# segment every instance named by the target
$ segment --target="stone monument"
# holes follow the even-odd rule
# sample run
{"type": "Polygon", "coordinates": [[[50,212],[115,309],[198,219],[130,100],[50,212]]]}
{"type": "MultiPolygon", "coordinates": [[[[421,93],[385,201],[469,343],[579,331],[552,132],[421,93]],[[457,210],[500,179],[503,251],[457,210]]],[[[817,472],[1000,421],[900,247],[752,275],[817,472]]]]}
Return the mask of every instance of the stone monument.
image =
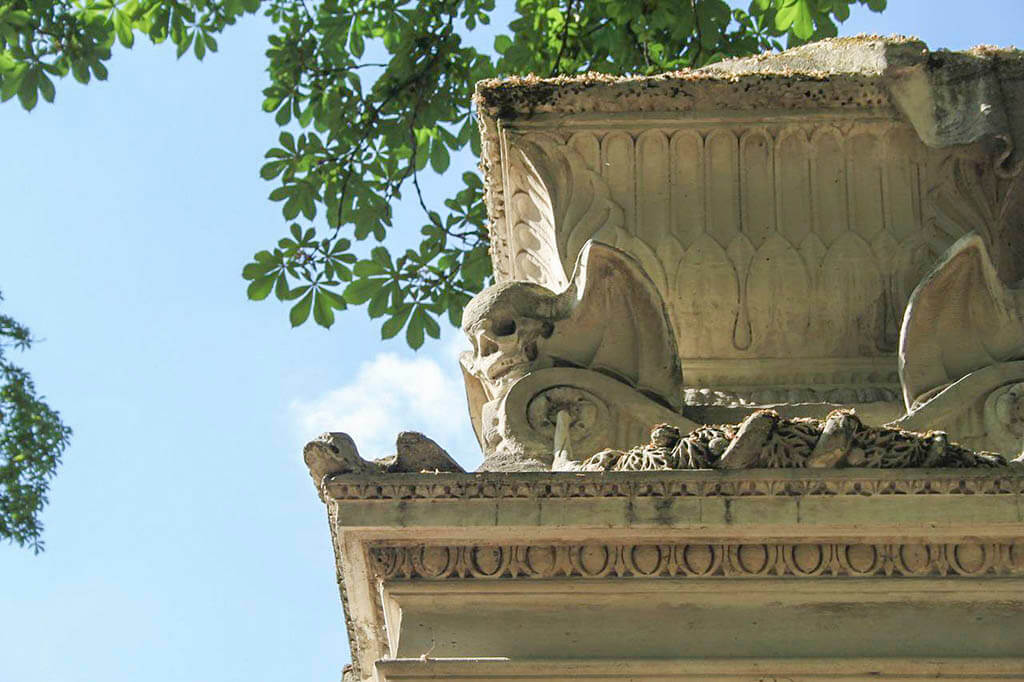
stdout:
{"type": "Polygon", "coordinates": [[[468,304],[462,325],[473,347],[462,356],[470,417],[485,458],[478,473],[464,473],[440,446],[421,434],[401,433],[392,458],[366,462],[345,434],[329,433],[306,446],[305,458],[330,520],[353,661],[345,676],[354,680],[713,680],[1024,679],[1024,289],[1024,52],[991,48],[935,53],[914,39],[862,37],[824,41],[783,52],[651,77],[522,78],[483,82],[476,88],[496,283],[468,304]]]}

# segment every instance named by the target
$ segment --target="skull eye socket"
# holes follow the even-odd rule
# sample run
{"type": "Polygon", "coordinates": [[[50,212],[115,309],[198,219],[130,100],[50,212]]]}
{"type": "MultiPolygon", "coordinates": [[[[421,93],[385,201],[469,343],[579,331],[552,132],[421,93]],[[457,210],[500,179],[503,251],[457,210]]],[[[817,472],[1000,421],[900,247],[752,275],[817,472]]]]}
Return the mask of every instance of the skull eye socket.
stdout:
{"type": "Polygon", "coordinates": [[[509,319],[507,320],[498,320],[493,324],[492,331],[496,336],[502,337],[511,335],[516,332],[516,324],[514,320],[509,319]]]}

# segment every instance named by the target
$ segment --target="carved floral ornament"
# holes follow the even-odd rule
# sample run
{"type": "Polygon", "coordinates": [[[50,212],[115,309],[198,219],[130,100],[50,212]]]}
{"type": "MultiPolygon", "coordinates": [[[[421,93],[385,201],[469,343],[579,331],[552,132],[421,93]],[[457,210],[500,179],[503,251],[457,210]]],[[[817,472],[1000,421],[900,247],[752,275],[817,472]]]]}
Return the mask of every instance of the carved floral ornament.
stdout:
{"type": "Polygon", "coordinates": [[[371,564],[378,580],[412,579],[417,580],[550,578],[757,577],[888,577],[1024,575],[1024,542],[961,542],[944,544],[904,542],[720,544],[699,542],[685,544],[481,545],[442,545],[374,546],[369,549],[371,564]]]}

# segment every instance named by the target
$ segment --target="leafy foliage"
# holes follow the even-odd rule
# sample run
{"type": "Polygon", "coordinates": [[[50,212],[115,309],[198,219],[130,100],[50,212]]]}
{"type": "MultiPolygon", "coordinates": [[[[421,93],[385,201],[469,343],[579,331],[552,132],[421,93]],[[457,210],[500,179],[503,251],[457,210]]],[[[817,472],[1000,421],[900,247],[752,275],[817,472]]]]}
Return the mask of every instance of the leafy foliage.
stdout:
{"type": "Polygon", "coordinates": [[[31,110],[40,94],[50,102],[55,92],[49,76],[106,77],[105,62],[115,41],[130,48],[136,31],[159,43],[170,38],[181,56],[191,47],[198,59],[217,48],[213,35],[245,13],[263,10],[276,26],[267,51],[269,80],[263,107],[283,130],[259,173],[276,184],[269,198],[279,203],[289,231],[274,247],[258,252],[243,270],[251,300],[274,298],[290,303],[289,320],[294,327],[312,319],[326,328],[334,324],[336,311],[363,304],[371,318],[383,318],[382,338],[401,333],[413,348],[440,334],[439,317],[458,325],[466,303],[491,277],[481,180],[475,173],[463,173],[459,188],[439,206],[420,191],[420,172],[446,173],[453,155],[468,147],[478,154],[480,142],[470,103],[475,82],[484,78],[533,73],[548,76],[593,71],[625,75],[692,67],[834,35],[854,3],[881,12],[886,0],[752,0],[746,10],[719,0],[516,0],[516,18],[493,41],[493,50],[481,51],[466,40],[487,30],[496,0],[172,0],[0,0],[0,99],[17,96],[31,110]],[[395,243],[392,206],[406,192],[413,192],[424,212],[417,248],[361,247],[360,241],[395,243]]]}
{"type": "Polygon", "coordinates": [[[5,351],[26,349],[33,343],[29,330],[8,316],[0,314],[0,536],[22,546],[29,545],[37,552],[44,548],[40,536],[42,529],[37,517],[47,500],[46,496],[49,480],[54,475],[62,453],[69,441],[71,430],[62,423],[58,414],[36,395],[34,385],[28,373],[5,358],[5,351]]]}
{"type": "Polygon", "coordinates": [[[479,155],[479,134],[470,105],[474,84],[481,79],[516,74],[554,75],[593,71],[617,74],[650,73],[702,65],[731,56],[747,55],[837,34],[836,21],[845,20],[854,1],[881,10],[885,0],[756,0],[746,9],[732,9],[724,0],[567,0],[517,0],[515,19],[494,40],[493,51],[481,52],[466,39],[490,22],[495,0],[326,0],[311,10],[302,4],[278,2],[267,10],[279,27],[269,50],[271,84],[265,91],[264,107],[281,126],[297,126],[301,134],[282,133],[260,173],[278,184],[269,197],[281,203],[285,219],[298,221],[275,248],[259,252],[244,270],[251,298],[275,297],[292,303],[291,324],[304,323],[312,306],[315,322],[329,327],[335,310],[363,304],[372,318],[383,317],[382,338],[396,336],[404,327],[406,341],[414,348],[440,333],[439,316],[458,325],[465,302],[485,285],[491,273],[481,179],[474,173],[463,173],[461,187],[437,207],[420,190],[419,174],[429,169],[444,174],[453,155],[468,146],[479,155]],[[414,193],[425,214],[418,247],[392,253],[380,245],[367,258],[355,259],[355,242],[394,240],[392,204],[405,191],[414,193]],[[368,54],[386,56],[370,62],[368,54]]]}

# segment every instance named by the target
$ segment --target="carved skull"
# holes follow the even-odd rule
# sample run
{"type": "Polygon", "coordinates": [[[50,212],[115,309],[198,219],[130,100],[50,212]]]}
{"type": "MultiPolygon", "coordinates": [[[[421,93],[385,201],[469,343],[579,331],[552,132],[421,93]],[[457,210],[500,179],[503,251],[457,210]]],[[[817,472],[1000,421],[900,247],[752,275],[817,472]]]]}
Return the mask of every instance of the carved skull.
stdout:
{"type": "Polygon", "coordinates": [[[477,378],[486,386],[492,400],[513,382],[531,371],[545,366],[546,361],[538,348],[538,342],[552,334],[555,322],[556,294],[541,286],[523,282],[507,282],[490,287],[475,297],[467,306],[463,314],[463,329],[472,343],[473,351],[464,353],[462,361],[468,372],[477,378]]]}

